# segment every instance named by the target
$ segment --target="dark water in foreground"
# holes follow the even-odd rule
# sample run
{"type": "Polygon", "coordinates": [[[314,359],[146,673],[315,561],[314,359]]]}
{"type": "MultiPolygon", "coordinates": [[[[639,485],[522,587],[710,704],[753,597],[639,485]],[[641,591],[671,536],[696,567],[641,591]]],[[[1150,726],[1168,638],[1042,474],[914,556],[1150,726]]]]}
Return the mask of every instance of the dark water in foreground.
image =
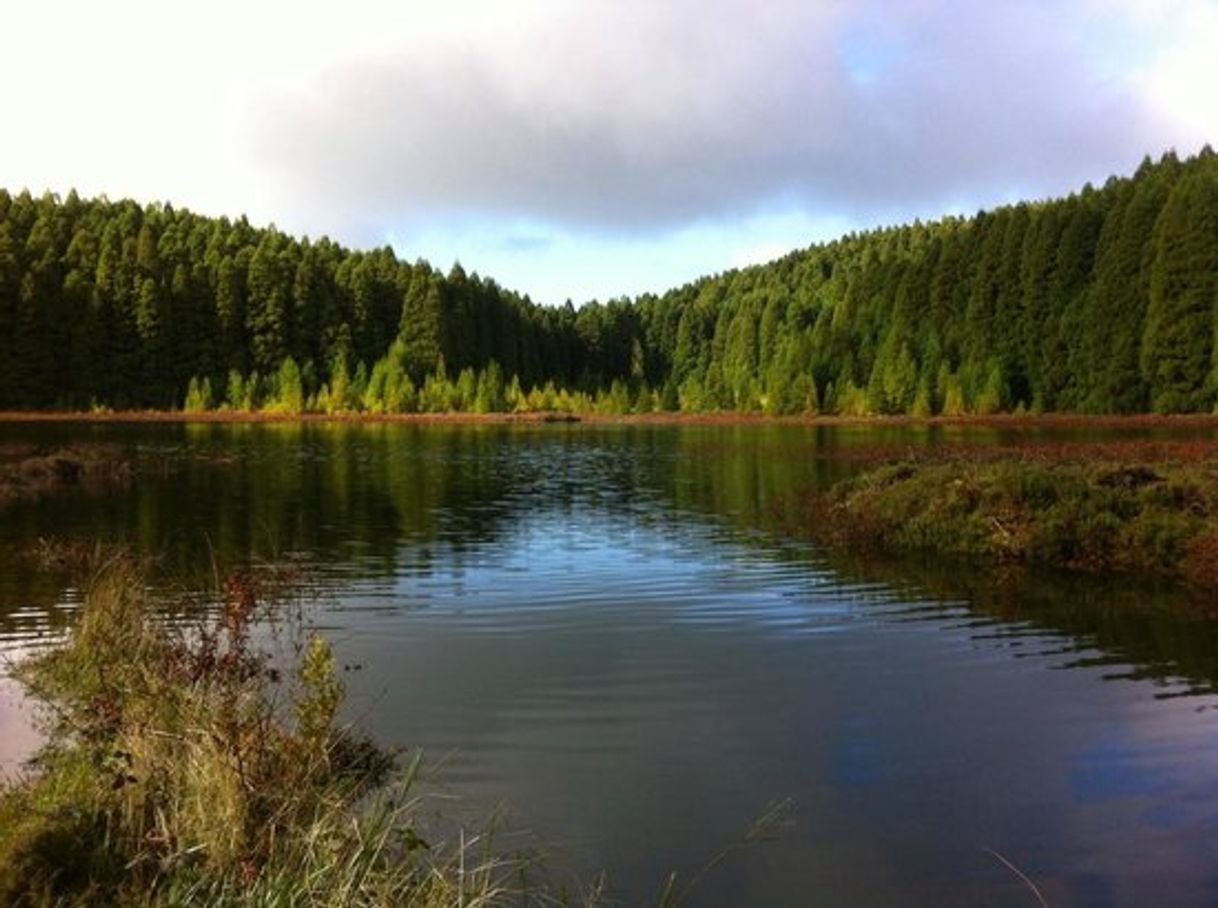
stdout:
{"type": "MultiPolygon", "coordinates": [[[[775,427],[444,427],[314,426],[0,426],[0,441],[115,440],[147,467],[135,487],[107,497],[59,499],[13,508],[0,516],[0,643],[13,652],[55,635],[77,595],[29,572],[15,556],[39,537],[120,539],[162,556],[167,569],[203,585],[212,565],[276,553],[304,558],[316,567],[333,593],[313,614],[350,666],[351,714],[387,743],[422,747],[443,765],[439,784],[461,798],[453,809],[479,815],[497,805],[559,864],[584,873],[606,869],[613,893],[630,905],[655,895],[670,870],[687,879],[776,802],[790,799],[787,821],[704,876],[690,898],[695,905],[918,904],[1034,904],[1029,891],[985,849],[995,849],[1033,878],[1053,904],[1204,904],[1218,901],[1218,632],[1156,593],[1114,583],[1039,576],[1003,586],[958,566],[910,563],[857,564],[831,558],[787,532],[799,522],[798,494],[854,468],[838,455],[860,444],[1010,439],[1007,434],[942,430],[775,427]]],[[[11,708],[0,690],[0,755],[12,758],[22,745],[11,708]]]]}

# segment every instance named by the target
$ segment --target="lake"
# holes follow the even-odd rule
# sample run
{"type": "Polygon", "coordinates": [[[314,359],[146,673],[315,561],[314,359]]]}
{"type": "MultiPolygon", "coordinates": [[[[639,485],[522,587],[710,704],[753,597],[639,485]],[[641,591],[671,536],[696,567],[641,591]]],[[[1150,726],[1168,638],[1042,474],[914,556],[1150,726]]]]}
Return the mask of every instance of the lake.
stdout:
{"type": "MultiPolygon", "coordinates": [[[[735,849],[698,879],[689,904],[712,906],[838,904],[1035,904],[1032,893],[995,852],[1027,874],[1053,904],[1218,903],[1218,628],[1162,591],[1114,579],[1036,575],[1001,579],[966,565],[831,557],[800,533],[802,495],[858,468],[850,452],[868,446],[1100,437],[1095,430],[920,427],[503,425],[0,425],[0,442],[107,442],[123,446],[140,470],[133,487],[104,496],[60,497],[12,507],[0,515],[0,642],[11,656],[55,638],[79,601],[79,592],[34,571],[21,556],[39,537],[120,541],[159,557],[165,574],[202,589],[213,570],[254,558],[293,558],[309,565],[326,592],[307,615],[333,641],[350,695],[348,714],[386,744],[424,748],[444,811],[477,818],[502,810],[509,844],[542,848],[559,872],[607,873],[610,893],[628,905],[654,898],[670,871],[688,881],[725,849],[735,849]],[[759,840],[735,850],[754,822],[779,802],[789,805],[759,840]]],[[[0,755],[9,767],[31,746],[10,687],[0,687],[0,755]]]]}

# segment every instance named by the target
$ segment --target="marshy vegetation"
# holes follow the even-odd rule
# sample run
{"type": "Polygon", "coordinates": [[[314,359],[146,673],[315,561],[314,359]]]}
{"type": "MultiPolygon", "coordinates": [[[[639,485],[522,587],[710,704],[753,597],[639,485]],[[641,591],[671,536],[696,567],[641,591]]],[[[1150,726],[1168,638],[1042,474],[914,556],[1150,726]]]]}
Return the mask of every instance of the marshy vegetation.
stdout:
{"type": "MultiPolygon", "coordinates": [[[[451,847],[419,824],[419,801],[410,791],[417,762],[400,769],[391,755],[337,723],[344,692],[329,645],[296,622],[285,628],[275,654],[254,642],[279,595],[265,593],[256,573],[235,574],[225,584],[222,609],[206,620],[168,619],[163,602],[154,602],[138,569],[121,558],[106,565],[90,585],[81,615],[65,643],[17,665],[14,672],[46,714],[48,741],[26,776],[0,788],[0,903],[7,905],[482,905],[498,903],[520,892],[530,868],[527,859],[496,859],[481,836],[460,831],[451,847]]],[[[552,901],[542,887],[529,886],[530,896],[542,905],[552,901]]]]}
{"type": "Polygon", "coordinates": [[[122,487],[130,483],[132,478],[132,465],[115,446],[78,444],[48,449],[29,445],[0,445],[0,507],[17,500],[38,498],[71,490],[100,491],[122,487]]]}
{"type": "Polygon", "coordinates": [[[888,458],[812,497],[810,522],[815,535],[832,544],[856,550],[908,550],[1092,572],[1125,572],[1180,581],[1208,591],[1218,586],[1218,450],[1210,443],[1133,443],[940,448],[888,458]]]}

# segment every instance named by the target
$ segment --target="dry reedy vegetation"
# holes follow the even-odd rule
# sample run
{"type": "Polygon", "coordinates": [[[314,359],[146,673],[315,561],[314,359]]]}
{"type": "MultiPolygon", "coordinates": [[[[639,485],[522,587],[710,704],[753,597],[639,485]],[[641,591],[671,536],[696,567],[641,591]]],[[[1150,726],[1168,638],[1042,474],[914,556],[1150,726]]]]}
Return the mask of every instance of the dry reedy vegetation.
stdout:
{"type": "Polygon", "coordinates": [[[133,470],[130,463],[118,448],[106,445],[79,444],[47,451],[28,445],[9,445],[0,447],[0,507],[17,500],[34,499],[71,490],[98,491],[124,487],[131,482],[133,470]]]}
{"type": "MultiPolygon", "coordinates": [[[[138,569],[122,558],[102,567],[88,590],[85,607],[64,645],[16,666],[16,674],[46,711],[48,743],[25,776],[0,787],[0,905],[116,905],[479,906],[519,901],[531,866],[527,859],[496,857],[486,836],[462,831],[447,845],[416,824],[420,801],[413,793],[417,761],[403,768],[376,746],[336,723],[344,693],[329,646],[321,637],[294,634],[295,664],[287,670],[250,642],[267,600],[250,574],[233,575],[225,585],[220,614],[188,624],[164,621],[138,569]]],[[[557,899],[539,887],[527,887],[530,901],[552,905],[557,899]]]]}

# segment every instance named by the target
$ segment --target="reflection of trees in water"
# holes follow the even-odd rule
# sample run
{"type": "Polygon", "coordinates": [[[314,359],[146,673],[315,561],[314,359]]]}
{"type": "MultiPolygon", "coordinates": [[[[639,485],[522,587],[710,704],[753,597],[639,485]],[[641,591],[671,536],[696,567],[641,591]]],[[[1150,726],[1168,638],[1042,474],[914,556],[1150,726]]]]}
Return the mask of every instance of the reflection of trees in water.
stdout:
{"type": "MultiPolygon", "coordinates": [[[[812,559],[807,549],[783,544],[800,533],[805,492],[856,470],[850,448],[871,444],[923,444],[943,439],[944,428],[835,429],[785,426],[599,427],[350,425],[338,424],[133,426],[111,430],[133,450],[140,478],[131,488],[101,499],[57,499],[6,514],[0,610],[54,603],[61,587],[15,557],[22,545],[45,535],[126,542],[139,551],[157,554],[164,575],[188,586],[205,587],[230,565],[294,554],[320,565],[335,582],[396,577],[405,564],[413,574],[460,569],[482,549],[502,542],[526,520],[544,528],[548,521],[575,520],[608,535],[642,526],[668,534],[700,528],[767,551],[769,557],[812,559]]],[[[1138,665],[1137,671],[1156,678],[1181,674],[1204,686],[1218,679],[1218,634],[1194,612],[1173,608],[1171,594],[1114,583],[1039,573],[997,584],[993,573],[912,559],[861,560],[834,554],[830,566],[846,581],[884,582],[915,601],[966,602],[976,613],[1065,638],[1062,663],[1095,658],[1138,665]]]]}
{"type": "MultiPolygon", "coordinates": [[[[940,621],[952,605],[966,607],[972,616],[986,621],[975,626],[974,635],[1011,648],[1012,655],[1057,653],[1059,667],[1111,666],[1110,678],[1185,681],[1190,692],[1218,692],[1218,627],[1208,607],[1177,588],[1133,581],[1121,576],[1095,577],[1048,571],[1005,570],[948,560],[911,557],[881,558],[832,553],[825,562],[843,582],[883,583],[900,599],[909,599],[919,608],[908,616],[940,621]]],[[[1174,684],[1170,693],[1184,692],[1174,684]]]]}
{"type": "MultiPolygon", "coordinates": [[[[884,557],[809,550],[789,543],[800,538],[807,517],[806,490],[840,479],[859,467],[834,439],[821,437],[816,448],[796,440],[788,433],[736,429],[732,440],[712,439],[688,442],[679,463],[685,465],[673,487],[675,502],[687,513],[700,513],[740,531],[739,542],[769,548],[771,557],[810,560],[829,569],[845,584],[884,584],[896,600],[909,599],[913,607],[901,617],[942,622],[953,607],[965,607],[975,616],[1001,623],[978,626],[976,636],[997,637],[1017,656],[1028,639],[1040,653],[1060,650],[1059,666],[1111,665],[1113,678],[1185,679],[1192,689],[1218,692],[1218,627],[1208,607],[1174,587],[1122,577],[1077,576],[1055,571],[1018,571],[916,556],[884,557]]],[[[897,438],[914,444],[931,438],[897,438]]]]}

